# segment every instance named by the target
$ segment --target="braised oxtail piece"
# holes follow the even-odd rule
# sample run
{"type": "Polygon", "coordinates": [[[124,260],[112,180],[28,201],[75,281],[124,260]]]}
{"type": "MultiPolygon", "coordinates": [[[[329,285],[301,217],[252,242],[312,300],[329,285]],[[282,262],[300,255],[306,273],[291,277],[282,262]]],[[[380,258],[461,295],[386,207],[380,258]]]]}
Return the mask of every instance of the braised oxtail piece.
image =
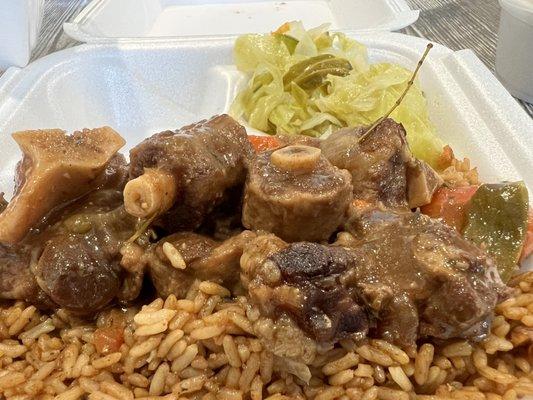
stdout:
{"type": "Polygon", "coordinates": [[[321,148],[324,155],[331,163],[339,168],[348,170],[351,174],[354,191],[354,198],[373,204],[379,203],[389,208],[402,209],[413,208],[429,203],[435,190],[442,185],[442,180],[432,168],[424,162],[416,159],[412,155],[407,143],[405,130],[402,125],[390,119],[385,119],[368,133],[365,127],[351,128],[344,128],[333,133],[321,143],[321,148]],[[359,140],[366,133],[365,140],[359,140]]]}
{"type": "Polygon", "coordinates": [[[126,210],[135,217],[148,218],[163,217],[158,219],[157,223],[169,231],[196,229],[211,210],[223,200],[227,190],[243,183],[245,179],[247,161],[253,152],[244,128],[229,116],[221,115],[182,128],[176,131],[165,131],[154,135],[133,148],[130,153],[130,179],[124,191],[124,202],[126,210]]]}
{"type": "Polygon", "coordinates": [[[247,287],[251,300],[258,304],[263,315],[276,320],[286,315],[293,319],[305,333],[320,343],[333,343],[344,338],[363,338],[369,330],[369,320],[355,287],[342,286],[341,278],[345,273],[357,267],[358,261],[354,252],[338,246],[327,246],[309,242],[301,242],[288,244],[273,235],[262,235],[253,241],[246,249],[241,260],[242,282],[247,287]]]}
{"type": "Polygon", "coordinates": [[[341,224],[352,197],[351,177],[347,171],[336,168],[322,155],[319,148],[303,145],[291,145],[280,149],[259,153],[252,162],[246,184],[242,219],[243,225],[249,229],[271,232],[288,241],[323,241],[328,239],[341,224]]]}
{"type": "Polygon", "coordinates": [[[430,166],[422,160],[415,159],[407,166],[407,196],[409,208],[413,209],[430,203],[436,190],[442,186],[444,182],[443,178],[430,166]]]}
{"type": "Polygon", "coordinates": [[[53,308],[57,305],[41,290],[30,267],[32,255],[32,250],[29,246],[19,247],[6,246],[0,244],[0,299],[12,299],[28,301],[32,304],[45,309],[53,308]]]}
{"type": "Polygon", "coordinates": [[[430,337],[441,339],[464,338],[478,341],[489,335],[494,306],[507,295],[507,288],[501,281],[493,262],[476,246],[463,238],[452,228],[419,213],[371,210],[353,219],[347,228],[352,234],[344,231],[333,245],[304,242],[288,244],[274,235],[261,235],[247,246],[241,259],[241,281],[253,302],[259,305],[263,317],[275,320],[288,317],[304,332],[319,343],[331,344],[345,338],[360,339],[370,332],[373,337],[380,337],[406,348],[415,349],[417,338],[430,337]]]}
{"type": "Polygon", "coordinates": [[[17,167],[14,196],[7,207],[0,215],[0,243],[16,243],[23,239],[31,228],[55,207],[73,200],[87,193],[94,188],[94,180],[103,171],[110,160],[125,143],[118,133],[107,126],[99,129],[85,130],[69,135],[59,129],[20,132],[14,133],[13,137],[23,152],[23,158],[17,167]]]}
{"type": "MultiPolygon", "coordinates": [[[[46,231],[43,238],[35,238],[39,241],[46,238],[42,252],[36,264],[32,269],[40,288],[59,306],[80,314],[91,314],[99,310],[115,299],[129,301],[135,299],[140,292],[142,280],[142,270],[136,274],[121,267],[121,248],[136,229],[136,219],[125,212],[123,206],[109,199],[106,206],[95,204],[95,197],[89,199],[65,219],[46,231]]],[[[111,193],[97,193],[105,196],[111,193]]]]}
{"type": "Polygon", "coordinates": [[[122,192],[127,178],[127,167],[124,157],[117,154],[110,161],[104,170],[93,181],[93,190],[85,196],[57,207],[35,226],[19,244],[0,246],[0,298],[24,300],[43,308],[63,308],[81,314],[90,315],[106,306],[115,299],[124,300],[131,300],[138,296],[142,279],[142,271],[133,272],[125,270],[120,264],[122,246],[136,229],[137,219],[125,213],[122,203],[122,192]]]}
{"type": "Polygon", "coordinates": [[[179,298],[184,297],[195,280],[207,280],[221,284],[231,289],[239,282],[240,258],[246,245],[255,238],[255,234],[249,231],[245,231],[222,242],[216,241],[206,236],[190,232],[182,232],[170,235],[151,247],[142,260],[147,266],[154,285],[159,295],[164,298],[172,294],[179,298]]]}
{"type": "Polygon", "coordinates": [[[351,248],[359,254],[361,259],[356,268],[349,271],[341,278],[344,286],[357,287],[372,314],[377,316],[377,334],[394,343],[414,348],[417,337],[433,337],[441,339],[462,338],[481,340],[489,334],[494,307],[507,295],[507,288],[502,282],[492,260],[479,248],[464,238],[453,228],[419,213],[372,210],[354,218],[347,228],[354,236],[351,248]]]}
{"type": "Polygon", "coordinates": [[[358,139],[366,132],[364,127],[342,129],[332,134],[322,142],[321,148],[325,157],[335,166],[348,170],[352,177],[355,198],[372,203],[381,202],[388,207],[402,208],[407,206],[407,199],[406,164],[411,161],[412,157],[406,141],[406,133],[403,127],[392,120],[388,119],[377,126],[361,144],[358,139]]]}

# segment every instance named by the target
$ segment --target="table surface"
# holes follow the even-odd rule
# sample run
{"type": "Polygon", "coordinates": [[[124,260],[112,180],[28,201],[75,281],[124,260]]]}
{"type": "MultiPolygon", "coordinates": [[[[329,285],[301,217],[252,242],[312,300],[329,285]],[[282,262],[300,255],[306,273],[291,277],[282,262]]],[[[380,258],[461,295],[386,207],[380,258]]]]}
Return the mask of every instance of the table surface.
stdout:
{"type": "MultiPolygon", "coordinates": [[[[454,50],[458,50],[467,48],[472,49],[493,72],[500,10],[497,0],[406,0],[412,8],[421,10],[420,18],[415,24],[401,31],[411,35],[423,37],[444,45],[454,50]]],[[[32,60],[53,52],[78,44],[63,33],[62,28],[63,22],[70,20],[82,10],[90,0],[45,0],[45,11],[42,31],[37,45],[33,53],[32,60]]],[[[519,101],[525,110],[533,117],[533,105],[519,101]]]]}

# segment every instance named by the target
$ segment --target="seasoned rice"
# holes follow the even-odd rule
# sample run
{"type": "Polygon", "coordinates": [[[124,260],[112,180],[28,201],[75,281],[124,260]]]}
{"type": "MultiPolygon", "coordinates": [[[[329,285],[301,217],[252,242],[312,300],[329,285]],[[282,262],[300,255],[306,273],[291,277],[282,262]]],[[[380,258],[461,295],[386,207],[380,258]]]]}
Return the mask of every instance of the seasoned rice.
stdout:
{"type": "Polygon", "coordinates": [[[472,168],[469,159],[465,158],[462,160],[456,158],[452,150],[449,146],[445,146],[443,153],[439,162],[439,172],[447,187],[456,187],[474,185],[480,185],[477,168],[472,168]]]}
{"type": "Polygon", "coordinates": [[[462,399],[513,400],[533,393],[533,289],[533,271],[513,280],[515,291],[512,297],[498,305],[490,336],[480,344],[457,340],[440,343],[420,343],[416,352],[398,347],[383,340],[371,339],[357,343],[347,339],[333,349],[319,351],[306,366],[276,357],[253,332],[272,329],[259,316],[258,311],[243,298],[228,299],[229,290],[212,282],[195,282],[184,299],[157,299],[140,309],[133,308],[125,312],[110,310],[101,313],[93,325],[59,310],[52,315],[46,315],[20,301],[0,308],[0,398],[10,399],[66,400],[84,398],[100,400],[138,399],[153,400],[238,400],[288,399],[343,400],[429,400],[462,399]],[[113,325],[121,338],[111,346],[101,346],[102,333],[113,325]],[[308,383],[290,373],[308,367],[310,372],[308,383]]]}

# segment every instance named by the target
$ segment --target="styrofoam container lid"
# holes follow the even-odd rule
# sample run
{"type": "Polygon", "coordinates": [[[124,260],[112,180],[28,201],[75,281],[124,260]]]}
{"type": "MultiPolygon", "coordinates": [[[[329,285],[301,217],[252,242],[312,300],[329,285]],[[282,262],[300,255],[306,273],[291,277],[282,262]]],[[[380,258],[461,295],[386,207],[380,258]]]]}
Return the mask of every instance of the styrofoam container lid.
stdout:
{"type": "Polygon", "coordinates": [[[405,0],[237,0],[93,0],[76,18],[73,22],[64,24],[64,31],[74,39],[84,42],[108,42],[128,38],[142,39],[214,36],[229,36],[252,32],[267,32],[288,21],[299,20],[309,27],[330,23],[330,30],[366,32],[373,31],[394,31],[412,24],[418,19],[419,11],[410,9],[405,0]]]}

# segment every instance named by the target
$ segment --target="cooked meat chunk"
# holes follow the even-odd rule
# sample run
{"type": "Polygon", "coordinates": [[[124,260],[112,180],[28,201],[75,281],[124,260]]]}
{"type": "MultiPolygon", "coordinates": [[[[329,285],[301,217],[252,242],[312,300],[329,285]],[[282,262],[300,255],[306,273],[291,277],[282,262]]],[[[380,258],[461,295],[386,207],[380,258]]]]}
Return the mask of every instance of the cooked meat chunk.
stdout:
{"type": "Polygon", "coordinates": [[[378,319],[377,323],[375,322],[377,335],[393,343],[400,345],[406,349],[415,349],[414,345],[416,340],[419,335],[419,316],[417,307],[407,293],[392,293],[382,298],[383,302],[379,307],[375,301],[377,299],[370,294],[368,285],[362,285],[368,300],[373,301],[373,310],[377,310],[378,319]]]}
{"type": "Polygon", "coordinates": [[[430,203],[436,190],[443,185],[444,181],[436,171],[431,168],[428,164],[420,160],[415,160],[407,167],[407,196],[409,208],[413,209],[430,203]]]}
{"type": "Polygon", "coordinates": [[[61,130],[24,131],[12,134],[23,152],[23,158],[17,167],[15,194],[7,207],[0,215],[0,243],[17,243],[25,237],[29,230],[56,206],[73,200],[94,189],[94,180],[105,168],[109,161],[125,143],[118,133],[107,127],[77,132],[69,136],[61,130]]]}
{"type": "Polygon", "coordinates": [[[150,275],[159,295],[163,297],[173,294],[179,298],[184,296],[191,285],[196,279],[213,281],[222,284],[227,287],[231,288],[239,282],[239,261],[246,243],[252,240],[255,235],[251,232],[245,231],[221,243],[204,236],[190,232],[177,233],[163,239],[152,248],[145,256],[145,261],[149,267],[150,275]]]}
{"type": "Polygon", "coordinates": [[[296,134],[288,135],[278,134],[276,136],[279,140],[282,146],[295,145],[303,145],[320,148],[321,141],[319,138],[303,135],[296,134]]]}
{"type": "MultiPolygon", "coordinates": [[[[125,157],[121,154],[117,152],[110,160],[103,171],[99,174],[94,183],[93,191],[102,190],[116,190],[122,197],[122,192],[129,178],[129,167],[125,157]]],[[[122,200],[119,204],[123,204],[122,200]]]]}
{"type": "Polygon", "coordinates": [[[213,238],[218,241],[223,241],[242,232],[245,228],[243,226],[241,221],[242,213],[242,187],[236,187],[227,191],[224,201],[219,205],[209,214],[205,218],[204,222],[197,231],[203,234],[213,238]]]}
{"type": "Polygon", "coordinates": [[[321,143],[321,148],[325,157],[336,167],[348,170],[351,174],[354,194],[355,198],[373,203],[380,202],[388,207],[397,208],[407,208],[407,194],[406,165],[411,161],[412,157],[406,141],[406,133],[402,125],[395,122],[391,119],[386,119],[371,132],[363,141],[359,143],[359,139],[364,132],[366,128],[347,128],[336,131],[321,143]]]}
{"type": "Polygon", "coordinates": [[[349,228],[360,242],[354,247],[363,261],[341,279],[344,285],[357,287],[368,305],[378,317],[378,330],[386,339],[405,346],[414,345],[417,336],[431,336],[442,339],[459,337],[477,340],[487,336],[494,307],[506,292],[493,263],[478,247],[463,238],[453,229],[422,214],[409,212],[395,213],[388,211],[374,210],[362,216],[349,228]],[[415,329],[417,318],[420,324],[415,329]]]}
{"type": "Polygon", "coordinates": [[[85,237],[74,235],[62,235],[49,240],[39,260],[37,267],[37,280],[41,287],[58,305],[73,311],[88,313],[96,311],[109,303],[115,296],[120,286],[120,266],[112,261],[107,255],[99,250],[99,245],[93,237],[88,242],[85,237]]]}
{"type": "Polygon", "coordinates": [[[275,267],[272,263],[267,263],[266,260],[277,252],[286,247],[287,243],[273,234],[258,234],[260,235],[245,246],[240,262],[241,272],[241,282],[246,289],[252,280],[258,276],[261,276],[261,280],[265,282],[278,282],[280,278],[280,273],[279,268],[275,267]]]}
{"type": "Polygon", "coordinates": [[[9,299],[29,299],[35,292],[37,285],[34,277],[30,270],[31,249],[27,248],[16,248],[3,245],[0,245],[0,298],[9,299]]]}
{"type": "Polygon", "coordinates": [[[349,287],[342,285],[340,279],[346,271],[356,267],[357,260],[353,256],[352,252],[341,247],[329,246],[306,242],[287,244],[272,235],[259,236],[246,250],[241,261],[246,284],[251,299],[259,305],[263,315],[273,318],[280,318],[285,313],[295,320],[300,328],[317,341],[323,343],[331,343],[347,337],[362,337],[368,332],[368,318],[363,308],[359,305],[360,301],[356,292],[349,287]]]}
{"type": "Polygon", "coordinates": [[[0,245],[0,299],[8,299],[23,300],[43,309],[52,309],[58,307],[42,290],[37,283],[35,276],[30,268],[32,253],[31,247],[27,246],[10,246],[0,245]]]}
{"type": "MultiPolygon", "coordinates": [[[[164,298],[172,294],[183,297],[195,279],[194,273],[185,274],[185,269],[193,262],[205,258],[213,249],[217,243],[208,237],[190,232],[183,232],[172,235],[161,240],[148,254],[144,261],[148,264],[150,276],[155,287],[159,295],[164,298]],[[169,257],[172,257],[173,262],[169,257]]],[[[187,272],[194,272],[191,269],[187,272]]]]}
{"type": "MultiPolygon", "coordinates": [[[[45,293],[60,306],[79,313],[90,314],[100,309],[116,297],[124,299],[121,289],[124,280],[132,278],[120,266],[122,244],[133,235],[137,221],[124,211],[122,206],[109,210],[105,207],[113,206],[112,194],[99,193],[100,197],[92,195],[93,202],[80,204],[76,211],[50,229],[44,232],[42,237],[34,239],[42,242],[43,249],[34,271],[39,285],[45,293]],[[106,206],[97,206],[100,201],[106,202],[106,206]]],[[[135,293],[140,291],[140,281],[135,293]]]]}
{"type": "Polygon", "coordinates": [[[176,131],[166,131],[154,135],[133,148],[130,153],[130,179],[124,191],[125,205],[128,212],[138,217],[152,217],[159,214],[158,224],[170,232],[196,229],[212,209],[222,201],[227,190],[244,183],[246,171],[246,163],[253,151],[247,137],[245,129],[230,117],[225,114],[208,120],[184,127],[176,131]]]}
{"type": "Polygon", "coordinates": [[[311,333],[319,342],[328,342],[357,334],[361,337],[367,332],[368,322],[365,312],[357,303],[357,295],[341,285],[338,279],[349,268],[354,266],[356,261],[350,252],[340,247],[329,247],[313,243],[303,243],[293,244],[272,256],[270,260],[280,269],[282,279],[289,285],[297,288],[296,293],[304,299],[303,306],[291,307],[291,304],[279,304],[280,309],[285,309],[298,320],[305,331],[311,333]]]}
{"type": "Polygon", "coordinates": [[[140,281],[135,288],[131,288],[131,281],[139,281],[142,276],[142,271],[134,274],[124,270],[119,265],[121,248],[124,242],[134,234],[137,220],[124,211],[122,204],[122,194],[127,170],[124,158],[117,154],[110,161],[102,172],[93,179],[94,191],[68,204],[63,204],[56,208],[31,229],[22,242],[14,245],[0,247],[0,280],[6,285],[0,285],[0,297],[31,300],[33,304],[48,307],[62,307],[78,313],[89,314],[100,309],[115,298],[126,299],[123,286],[128,282],[130,294],[128,300],[137,295],[140,288],[140,281]]]}
{"type": "Polygon", "coordinates": [[[507,293],[491,260],[477,247],[460,236],[454,229],[419,213],[373,210],[361,215],[347,227],[353,234],[350,240],[344,232],[334,246],[304,242],[288,244],[273,235],[261,235],[247,245],[241,260],[242,281],[252,301],[258,305],[264,317],[275,319],[287,314],[305,332],[320,343],[332,343],[347,337],[362,337],[370,330],[372,334],[407,348],[414,347],[418,337],[482,339],[488,334],[495,304],[507,293]]]}
{"type": "Polygon", "coordinates": [[[341,224],[352,197],[351,177],[347,171],[336,168],[320,154],[320,149],[314,147],[299,145],[294,145],[271,151],[266,151],[258,154],[252,162],[245,187],[242,222],[247,229],[269,231],[288,241],[326,241],[341,224]]]}
{"type": "MultiPolygon", "coordinates": [[[[128,278],[128,274],[120,268],[119,261],[120,248],[125,240],[132,235],[136,222],[120,208],[106,212],[96,212],[93,208],[89,213],[89,208],[84,204],[72,214],[67,214],[64,220],[56,221],[53,225],[33,231],[21,244],[8,247],[2,247],[0,253],[0,298],[7,298],[28,300],[37,305],[49,307],[62,307],[78,313],[89,314],[100,309],[121,293],[120,287],[123,281],[128,278]],[[36,304],[35,297],[42,299],[36,304]],[[32,263],[36,264],[30,269],[32,263]]],[[[90,196],[96,203],[104,199],[108,202],[110,198],[100,193],[100,196],[90,196]]]]}

